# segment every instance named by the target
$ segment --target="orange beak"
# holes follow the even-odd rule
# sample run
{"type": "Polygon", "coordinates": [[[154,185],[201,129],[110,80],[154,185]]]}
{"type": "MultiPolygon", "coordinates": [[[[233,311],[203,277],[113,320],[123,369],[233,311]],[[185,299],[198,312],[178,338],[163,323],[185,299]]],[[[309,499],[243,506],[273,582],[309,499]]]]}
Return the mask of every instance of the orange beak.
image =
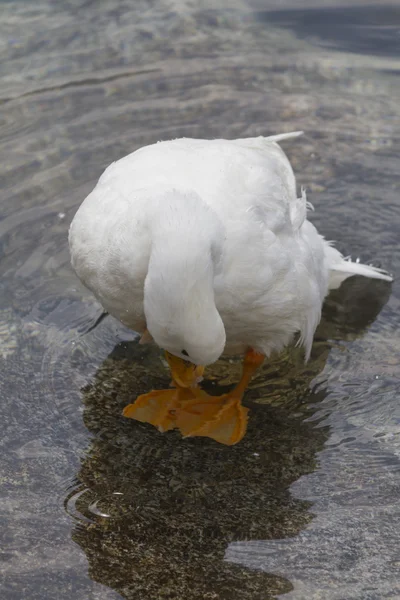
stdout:
{"type": "Polygon", "coordinates": [[[166,358],[170,367],[172,375],[174,381],[179,387],[188,388],[196,386],[202,378],[205,368],[204,366],[197,366],[190,362],[186,361],[167,352],[165,352],[166,358]]]}

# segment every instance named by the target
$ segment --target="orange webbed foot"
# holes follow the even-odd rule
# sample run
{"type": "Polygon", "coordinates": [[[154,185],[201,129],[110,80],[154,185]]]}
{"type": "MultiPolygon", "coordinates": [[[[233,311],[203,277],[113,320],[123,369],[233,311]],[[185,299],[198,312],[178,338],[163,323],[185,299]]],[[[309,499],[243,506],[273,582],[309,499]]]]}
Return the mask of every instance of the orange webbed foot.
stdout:
{"type": "Polygon", "coordinates": [[[182,399],[187,396],[187,390],[178,389],[162,390],[156,390],[138,397],[135,402],[125,407],[123,411],[123,416],[154,425],[162,432],[168,431],[176,427],[175,420],[175,416],[176,410],[180,407],[182,399]]]}
{"type": "Polygon", "coordinates": [[[245,356],[241,380],[233,391],[218,397],[209,395],[198,387],[198,381],[202,376],[204,368],[199,367],[166,353],[167,358],[172,372],[174,389],[155,391],[139,396],[135,402],[124,408],[123,415],[153,425],[163,432],[178,428],[184,437],[193,437],[198,436],[211,438],[220,443],[227,445],[233,445],[239,442],[246,433],[248,417],[248,409],[242,406],[241,401],[246,388],[253,375],[264,359],[263,355],[253,350],[249,350],[245,356]]]}
{"type": "Polygon", "coordinates": [[[176,412],[175,421],[183,436],[187,437],[198,436],[210,437],[220,443],[227,445],[233,445],[239,442],[245,435],[247,429],[248,415],[248,409],[242,406],[241,401],[247,387],[253,375],[264,359],[263,355],[253,350],[249,350],[246,354],[244,360],[242,377],[236,388],[229,393],[218,397],[210,396],[198,388],[191,390],[196,397],[182,403],[180,408],[176,412]]]}
{"type": "Polygon", "coordinates": [[[240,400],[228,394],[217,397],[211,396],[200,390],[198,390],[194,399],[183,402],[180,408],[176,411],[175,422],[184,437],[192,437],[196,436],[209,437],[220,443],[227,445],[233,445],[239,442],[246,433],[248,416],[247,418],[248,409],[242,406],[240,400]]]}

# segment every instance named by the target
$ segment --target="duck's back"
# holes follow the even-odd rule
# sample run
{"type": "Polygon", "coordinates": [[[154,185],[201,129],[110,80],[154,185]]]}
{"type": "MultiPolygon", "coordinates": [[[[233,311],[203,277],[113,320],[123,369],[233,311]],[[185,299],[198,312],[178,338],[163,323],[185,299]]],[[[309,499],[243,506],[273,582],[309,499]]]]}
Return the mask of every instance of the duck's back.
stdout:
{"type": "Polygon", "coordinates": [[[162,142],[142,148],[109,166],[99,180],[99,185],[113,185],[126,197],[132,197],[135,191],[144,188],[166,187],[196,192],[223,220],[226,225],[229,220],[242,220],[245,212],[252,211],[261,220],[268,222],[268,226],[272,231],[290,226],[290,204],[296,201],[296,191],[295,178],[290,164],[286,156],[278,144],[266,138],[259,137],[237,140],[202,140],[186,138],[162,142]]]}

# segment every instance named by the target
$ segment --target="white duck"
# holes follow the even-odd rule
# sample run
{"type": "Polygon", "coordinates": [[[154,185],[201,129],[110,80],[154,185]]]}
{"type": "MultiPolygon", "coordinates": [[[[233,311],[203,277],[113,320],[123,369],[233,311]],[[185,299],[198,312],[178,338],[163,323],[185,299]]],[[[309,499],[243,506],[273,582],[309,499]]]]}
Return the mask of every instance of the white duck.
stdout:
{"type": "Polygon", "coordinates": [[[298,335],[308,360],[325,295],[348,277],[357,274],[388,281],[393,280],[384,270],[348,261],[322,237],[307,219],[307,204],[305,192],[297,199],[295,178],[289,160],[276,142],[302,134],[295,132],[276,136],[234,140],[177,139],[144,147],[109,166],[75,215],[68,235],[73,267],[81,280],[94,294],[108,312],[129,327],[141,333],[143,342],[152,340],[166,351],[176,388],[143,395],[125,409],[124,415],[156,425],[162,431],[178,427],[185,436],[204,435],[226,444],[236,444],[246,432],[247,410],[240,405],[243,393],[256,368],[274,351],[280,351],[298,335]],[[197,386],[204,366],[217,360],[224,353],[245,353],[243,376],[238,386],[230,393],[220,397],[209,396],[197,386]]]}

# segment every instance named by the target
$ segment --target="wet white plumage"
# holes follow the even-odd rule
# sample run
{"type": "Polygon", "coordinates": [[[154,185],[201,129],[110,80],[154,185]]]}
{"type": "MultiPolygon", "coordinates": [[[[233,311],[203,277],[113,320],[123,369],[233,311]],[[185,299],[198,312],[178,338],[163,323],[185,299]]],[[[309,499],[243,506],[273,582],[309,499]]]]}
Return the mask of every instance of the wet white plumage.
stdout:
{"type": "Polygon", "coordinates": [[[391,281],[390,276],[380,269],[348,261],[320,235],[307,219],[307,202],[304,190],[297,198],[295,178],[289,161],[277,142],[302,132],[275,136],[233,140],[212,140],[178,139],[145,147],[110,165],[79,209],[71,225],[69,239],[73,267],[82,281],[96,296],[108,312],[136,331],[143,332],[146,326],[157,343],[179,357],[189,354],[189,359],[201,365],[215,361],[222,352],[239,353],[250,347],[267,355],[286,346],[298,332],[308,358],[324,298],[330,288],[337,286],[353,273],[391,281]]]}

